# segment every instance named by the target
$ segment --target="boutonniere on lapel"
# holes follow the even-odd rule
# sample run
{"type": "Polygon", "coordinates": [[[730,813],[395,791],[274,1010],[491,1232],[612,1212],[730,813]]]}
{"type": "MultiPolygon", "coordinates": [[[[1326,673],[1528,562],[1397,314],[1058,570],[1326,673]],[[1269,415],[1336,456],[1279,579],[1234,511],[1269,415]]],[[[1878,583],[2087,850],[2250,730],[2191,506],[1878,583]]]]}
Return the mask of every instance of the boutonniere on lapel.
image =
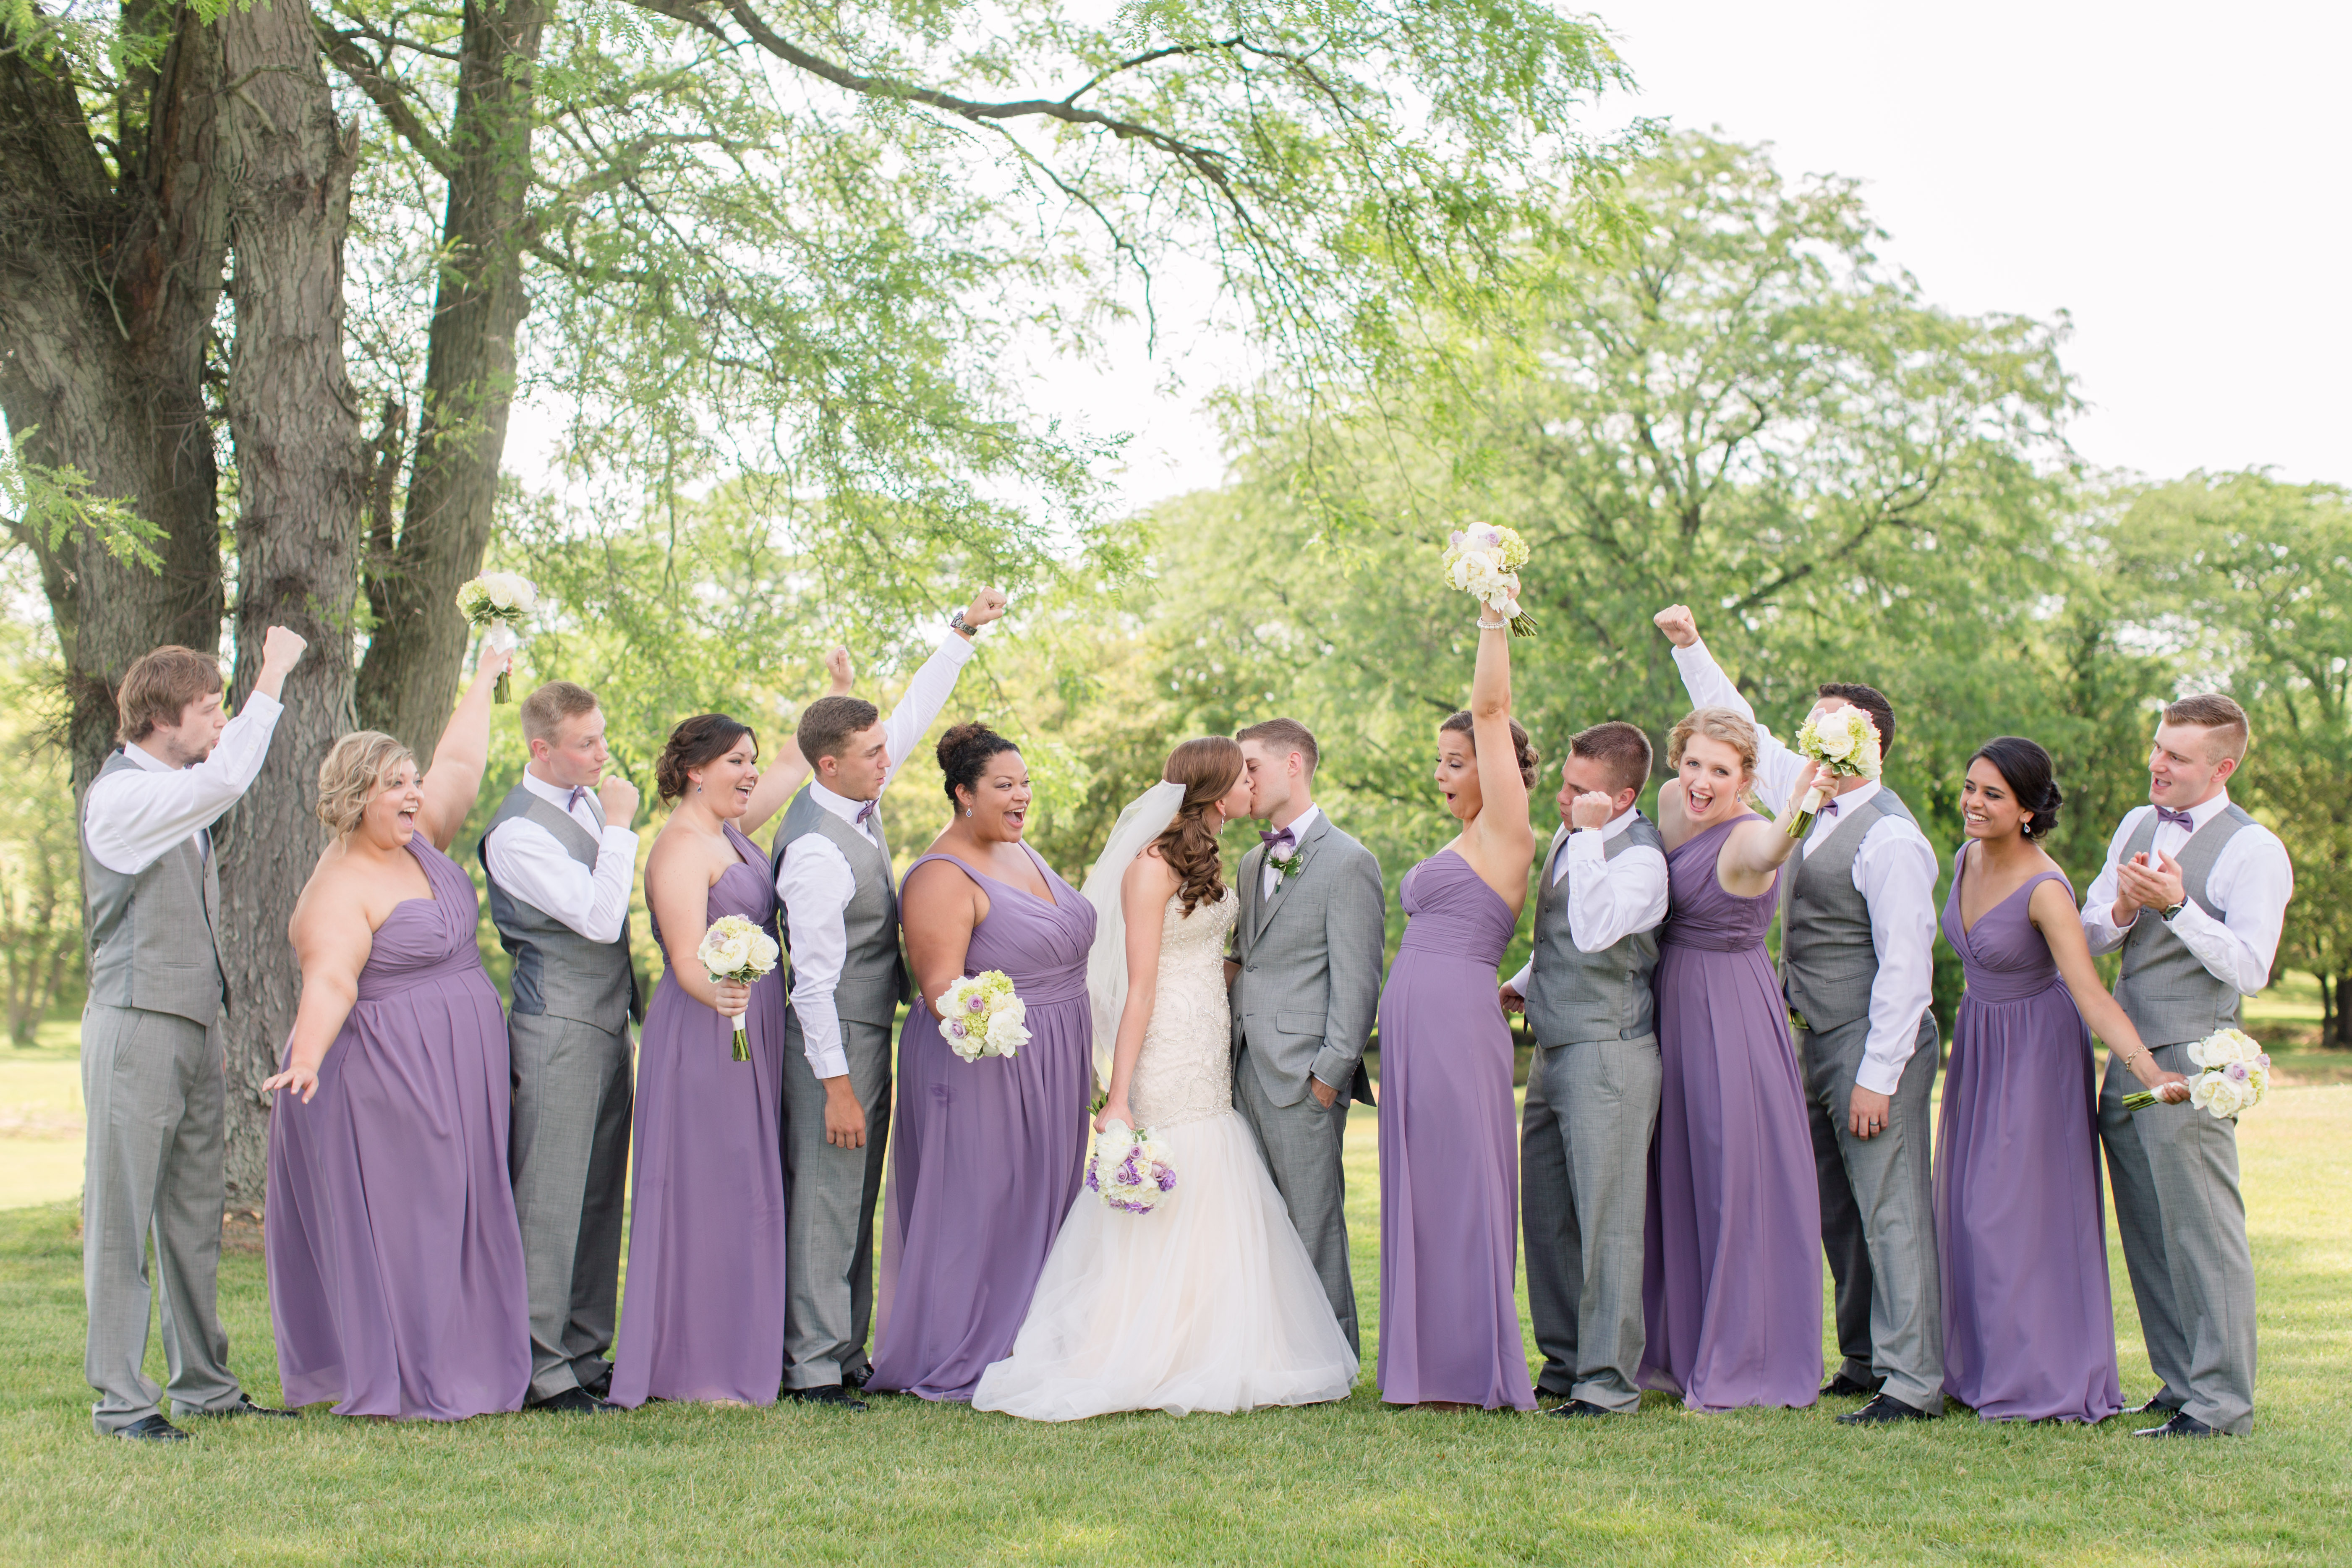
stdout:
{"type": "Polygon", "coordinates": [[[1261,831],[1261,838],[1265,850],[1265,863],[1277,873],[1277,886],[1286,881],[1299,870],[1303,862],[1301,848],[1289,828],[1272,832],[1261,831]]]}

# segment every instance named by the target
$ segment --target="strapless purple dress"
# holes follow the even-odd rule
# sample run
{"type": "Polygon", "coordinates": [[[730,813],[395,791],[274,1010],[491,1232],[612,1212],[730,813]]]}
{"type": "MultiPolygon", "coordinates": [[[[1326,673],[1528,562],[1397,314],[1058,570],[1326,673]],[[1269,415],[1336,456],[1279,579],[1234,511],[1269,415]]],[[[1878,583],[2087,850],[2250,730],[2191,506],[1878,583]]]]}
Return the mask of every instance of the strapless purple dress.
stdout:
{"type": "Polygon", "coordinates": [[[1449,849],[1413,867],[1399,883],[1408,923],[1379,1003],[1381,1279],[1378,1382],[1383,1402],[1407,1405],[1433,1401],[1531,1410],[1536,1405],[1516,1300],[1517,1155],[1511,1033],[1498,1002],[1498,965],[1517,921],[1506,902],[1458,853],[1449,849]]]}
{"type": "MultiPolygon", "coordinates": [[[[630,1242],[609,1398],[632,1408],[652,1399],[773,1405],[782,1376],[786,1236],[781,1137],[781,1068],[787,1004],[784,967],[753,983],[746,1023],[751,1061],[732,1059],[732,1023],[683,991],[667,971],[649,1003],[641,1037],[635,1103],[630,1242]]],[[[739,859],[709,888],[708,919],[738,914],[772,928],[777,906],[765,856],[730,824],[725,833],[739,859]]]]}
{"type": "Polygon", "coordinates": [[[1652,1154],[1644,1279],[1647,1342],[1639,1379],[1643,1386],[1678,1394],[1693,1410],[1717,1411],[1749,1405],[1808,1406],[1816,1402],[1822,1377],[1822,1252],[1818,1193],[1807,1111],[1782,990],[1765,949],[1779,881],[1755,899],[1733,896],[1717,880],[1717,859],[1726,840],[1751,812],[1697,834],[1669,854],[1670,904],[1654,978],[1662,1069],[1661,1110],[1652,1154]]]}
{"type": "Polygon", "coordinates": [[[1942,1096],[1934,1200],[1942,1279],[1947,1393],[1989,1420],[2103,1421],[2121,1409],[2096,1128],[2097,1098],[2090,1036],[2028,910],[2033,887],[2064,876],[2053,869],[2038,875],[1966,928],[1959,910],[1968,852],[1962,848],[1942,916],[1943,934],[1963,961],[1965,980],[1942,1096]]]}
{"type": "Polygon", "coordinates": [[[310,1102],[281,1090],[271,1109],[264,1244],[282,1383],[289,1406],[333,1400],[338,1415],[452,1420],[520,1408],[530,1382],[530,1345],[522,1246],[508,1167],[510,1079],[508,1037],[499,999],[478,957],[477,893],[465,872],[419,834],[406,847],[425,874],[433,896],[401,901],[376,931],[352,1009],[322,1063],[310,1102]]]}
{"type": "Polygon", "coordinates": [[[954,856],[926,855],[908,873],[932,860],[949,861],[983,886],[991,909],[971,932],[963,973],[1001,970],[1024,1001],[1032,1039],[1013,1057],[966,1061],[950,1051],[926,1005],[910,1005],[899,1038],[898,1092],[870,1387],[944,1401],[969,1401],[986,1367],[1010,1355],[1062,1221],[1081,1190],[1092,1068],[1092,1012],[1086,987],[1086,963],[1097,925],[1094,907],[1029,850],[1051,893],[1050,900],[982,872],[954,856]]]}

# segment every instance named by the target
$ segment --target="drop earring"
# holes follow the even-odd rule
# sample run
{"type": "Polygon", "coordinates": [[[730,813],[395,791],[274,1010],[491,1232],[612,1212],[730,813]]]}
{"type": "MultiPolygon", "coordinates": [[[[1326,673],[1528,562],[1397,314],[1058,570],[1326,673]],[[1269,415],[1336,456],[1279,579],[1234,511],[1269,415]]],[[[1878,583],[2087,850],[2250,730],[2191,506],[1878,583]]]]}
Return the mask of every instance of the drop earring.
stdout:
{"type": "Polygon", "coordinates": [[[968,807],[964,815],[968,820],[974,816],[974,813],[972,809],[968,807]]]}

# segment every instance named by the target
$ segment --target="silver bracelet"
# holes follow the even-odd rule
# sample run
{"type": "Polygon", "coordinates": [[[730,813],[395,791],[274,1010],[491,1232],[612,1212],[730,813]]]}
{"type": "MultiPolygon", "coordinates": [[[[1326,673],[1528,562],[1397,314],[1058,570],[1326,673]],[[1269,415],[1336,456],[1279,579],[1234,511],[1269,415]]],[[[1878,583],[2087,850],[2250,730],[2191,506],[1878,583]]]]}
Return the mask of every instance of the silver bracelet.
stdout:
{"type": "Polygon", "coordinates": [[[1482,618],[1475,623],[1481,630],[1496,629],[1507,629],[1511,623],[1507,620],[1489,621],[1482,618]]]}

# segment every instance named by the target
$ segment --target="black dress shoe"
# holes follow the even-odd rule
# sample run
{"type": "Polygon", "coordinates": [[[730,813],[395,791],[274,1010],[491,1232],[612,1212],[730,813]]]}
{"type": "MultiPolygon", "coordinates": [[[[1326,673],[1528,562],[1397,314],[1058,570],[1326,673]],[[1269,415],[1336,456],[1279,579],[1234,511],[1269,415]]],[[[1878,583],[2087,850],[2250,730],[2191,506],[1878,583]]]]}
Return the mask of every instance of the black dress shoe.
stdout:
{"type": "Polygon", "coordinates": [[[1835,1417],[1840,1424],[1853,1425],[1885,1424],[1935,1419],[1937,1413],[1919,1409],[1882,1392],[1859,1409],[1835,1417]]]}
{"type": "Polygon", "coordinates": [[[114,1436],[126,1441],[152,1442],[179,1442],[188,1440],[190,1435],[172,1425],[161,1413],[151,1415],[116,1432],[114,1436]]]}
{"type": "Polygon", "coordinates": [[[597,1363],[600,1369],[593,1377],[582,1382],[579,1386],[600,1400],[609,1399],[613,1363],[609,1362],[597,1363]]]}
{"type": "Polygon", "coordinates": [[[2168,1421],[2160,1426],[2140,1429],[2135,1432],[2136,1436],[2153,1438],[2176,1437],[2211,1437],[2222,1435],[2214,1428],[2187,1415],[2185,1411],[2175,1411],[2168,1421]]]}
{"type": "Polygon", "coordinates": [[[1822,1397],[1870,1398],[1877,1394],[1881,1386],[1879,1383],[1865,1383],[1852,1378],[1841,1371],[1822,1391],[1822,1397]]]}
{"type": "Polygon", "coordinates": [[[254,1401],[249,1394],[240,1394],[238,1402],[231,1406],[216,1410],[194,1410],[184,1414],[220,1418],[246,1416],[257,1416],[284,1419],[299,1419],[299,1413],[292,1410],[262,1406],[254,1401]]]}
{"type": "Polygon", "coordinates": [[[576,1385],[547,1399],[528,1403],[526,1409],[569,1415],[602,1415],[621,1413],[622,1407],[599,1397],[576,1385]]]}
{"type": "Polygon", "coordinates": [[[864,1390],[873,1374],[873,1367],[869,1363],[842,1374],[842,1383],[845,1388],[864,1390]]]}
{"type": "Polygon", "coordinates": [[[1548,1416],[1567,1418],[1610,1417],[1620,1414],[1583,1399],[1571,1399],[1552,1408],[1545,1413],[1548,1416]]]}
{"type": "Polygon", "coordinates": [[[800,1403],[823,1405],[854,1412],[861,1412],[869,1408],[864,1402],[855,1397],[844,1385],[837,1384],[806,1388],[782,1390],[782,1397],[800,1403]]]}
{"type": "Polygon", "coordinates": [[[2179,1409],[2179,1405],[2167,1402],[2164,1396],[2165,1391],[2159,1390],[2158,1394],[2141,1405],[2128,1410],[2124,1414],[2137,1415],[2158,1415],[2168,1416],[2179,1409]]]}

